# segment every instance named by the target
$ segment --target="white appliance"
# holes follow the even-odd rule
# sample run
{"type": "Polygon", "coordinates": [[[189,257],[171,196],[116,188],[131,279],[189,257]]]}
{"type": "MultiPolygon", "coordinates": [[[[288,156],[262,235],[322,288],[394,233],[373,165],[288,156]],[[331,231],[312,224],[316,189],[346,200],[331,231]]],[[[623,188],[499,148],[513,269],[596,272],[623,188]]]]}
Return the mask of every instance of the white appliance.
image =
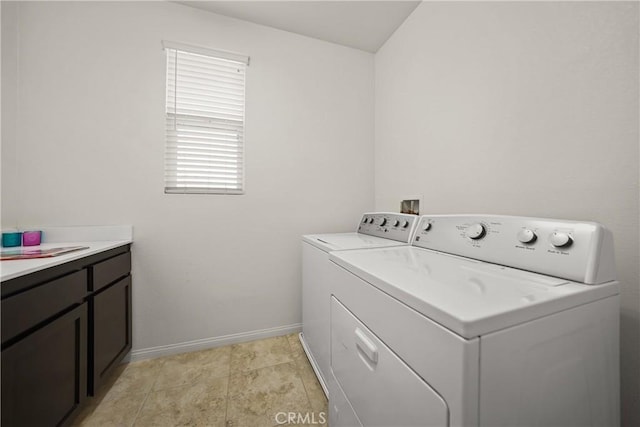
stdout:
{"type": "Polygon", "coordinates": [[[331,265],[328,255],[330,251],[338,251],[358,249],[388,247],[410,244],[413,232],[418,221],[418,216],[404,214],[379,212],[363,214],[355,232],[345,233],[303,235],[303,297],[302,301],[303,315],[303,331],[300,337],[303,347],[326,394],[329,395],[327,384],[330,360],[330,299],[329,284],[326,279],[326,271],[331,265]]]}
{"type": "Polygon", "coordinates": [[[327,276],[331,286],[331,341],[330,426],[618,426],[619,422],[619,286],[615,279],[612,234],[598,223],[501,216],[422,216],[410,246],[334,252],[329,255],[333,265],[327,276]]]}

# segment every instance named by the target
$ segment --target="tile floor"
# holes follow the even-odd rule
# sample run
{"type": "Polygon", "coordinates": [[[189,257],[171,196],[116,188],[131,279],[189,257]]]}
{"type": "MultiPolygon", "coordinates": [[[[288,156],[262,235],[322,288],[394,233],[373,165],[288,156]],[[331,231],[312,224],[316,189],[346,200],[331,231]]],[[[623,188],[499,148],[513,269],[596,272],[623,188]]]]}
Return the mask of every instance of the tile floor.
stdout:
{"type": "Polygon", "coordinates": [[[292,422],[284,425],[327,425],[319,422],[328,417],[327,401],[301,346],[297,333],[278,337],[121,365],[88,406],[84,408],[74,421],[74,426],[195,426],[254,427],[282,425],[287,416],[278,413],[300,413],[299,423],[292,422]]]}

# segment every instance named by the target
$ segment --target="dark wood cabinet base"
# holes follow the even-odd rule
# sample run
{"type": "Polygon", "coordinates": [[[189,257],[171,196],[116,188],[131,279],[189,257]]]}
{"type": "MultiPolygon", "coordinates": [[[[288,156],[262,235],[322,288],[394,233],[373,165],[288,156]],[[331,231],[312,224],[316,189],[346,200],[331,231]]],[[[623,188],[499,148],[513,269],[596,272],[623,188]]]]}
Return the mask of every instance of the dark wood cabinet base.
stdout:
{"type": "Polygon", "coordinates": [[[2,426],[38,426],[57,425],[63,423],[85,399],[87,395],[87,329],[88,323],[87,304],[83,303],[2,352],[2,409],[1,422],[2,426]]]}
{"type": "Polygon", "coordinates": [[[129,351],[132,345],[131,316],[131,276],[127,276],[93,297],[93,320],[92,358],[90,357],[90,369],[93,373],[92,381],[89,386],[89,393],[93,396],[102,382],[129,351]]]}
{"type": "Polygon", "coordinates": [[[87,398],[95,394],[99,386],[132,348],[132,300],[131,257],[128,244],[108,251],[3,282],[1,307],[2,327],[1,382],[1,423],[3,427],[57,426],[70,424],[87,398]]]}

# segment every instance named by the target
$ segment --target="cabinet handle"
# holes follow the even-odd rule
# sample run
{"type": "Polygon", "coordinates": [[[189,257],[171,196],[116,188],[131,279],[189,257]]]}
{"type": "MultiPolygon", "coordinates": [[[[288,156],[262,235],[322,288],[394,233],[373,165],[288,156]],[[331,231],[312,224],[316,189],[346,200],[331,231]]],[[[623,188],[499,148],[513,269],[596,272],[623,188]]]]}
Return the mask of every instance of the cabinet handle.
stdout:
{"type": "Polygon", "coordinates": [[[360,328],[355,328],[356,345],[361,352],[375,365],[378,361],[378,352],[377,348],[373,342],[364,334],[360,328]]]}

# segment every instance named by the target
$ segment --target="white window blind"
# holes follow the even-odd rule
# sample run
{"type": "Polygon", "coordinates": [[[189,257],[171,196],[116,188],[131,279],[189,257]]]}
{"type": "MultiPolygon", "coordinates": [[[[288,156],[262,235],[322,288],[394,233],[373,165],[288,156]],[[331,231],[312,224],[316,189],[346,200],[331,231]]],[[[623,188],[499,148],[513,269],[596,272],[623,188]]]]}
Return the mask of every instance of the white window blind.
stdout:
{"type": "Polygon", "coordinates": [[[167,55],[166,126],[165,193],[189,193],[242,194],[244,190],[244,127],[245,105],[245,76],[248,57],[224,52],[163,42],[167,55]]]}

